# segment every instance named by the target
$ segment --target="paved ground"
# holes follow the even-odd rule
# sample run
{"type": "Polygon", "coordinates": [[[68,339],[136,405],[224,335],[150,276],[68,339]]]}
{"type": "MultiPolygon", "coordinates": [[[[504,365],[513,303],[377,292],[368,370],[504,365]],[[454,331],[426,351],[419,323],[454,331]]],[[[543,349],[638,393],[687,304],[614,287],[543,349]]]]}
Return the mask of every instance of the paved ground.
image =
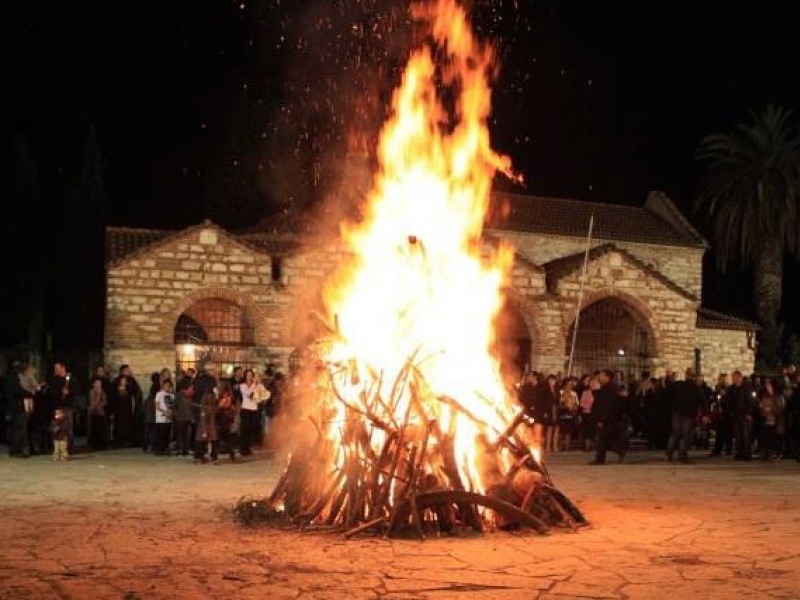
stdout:
{"type": "Polygon", "coordinates": [[[694,465],[671,465],[655,454],[635,453],[626,464],[588,467],[583,453],[559,454],[547,463],[557,484],[583,509],[593,526],[576,534],[491,534],[479,537],[417,541],[366,538],[346,541],[339,535],[241,529],[226,518],[223,509],[243,495],[266,495],[281,467],[263,458],[240,464],[196,466],[181,457],[156,458],[131,450],[81,456],[68,463],[54,463],[43,457],[19,459],[0,458],[0,599],[96,598],[143,599],[158,598],[307,598],[474,599],[591,598],[800,598],[800,464],[790,461],[763,464],[699,458],[694,465]]]}

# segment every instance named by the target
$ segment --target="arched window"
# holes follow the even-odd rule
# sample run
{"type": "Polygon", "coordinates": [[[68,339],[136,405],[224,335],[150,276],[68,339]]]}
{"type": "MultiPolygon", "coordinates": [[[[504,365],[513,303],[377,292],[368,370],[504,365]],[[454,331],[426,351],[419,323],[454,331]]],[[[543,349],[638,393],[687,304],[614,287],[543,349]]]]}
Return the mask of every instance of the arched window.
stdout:
{"type": "MultiPolygon", "coordinates": [[[[580,312],[571,373],[578,376],[609,367],[620,374],[620,378],[626,381],[639,378],[642,372],[650,369],[655,355],[654,341],[651,326],[642,315],[626,302],[616,298],[603,298],[586,307],[580,312]]],[[[566,338],[566,352],[568,362],[576,325],[573,321],[566,338]]]]}
{"type": "Polygon", "coordinates": [[[254,361],[252,350],[255,344],[255,330],[245,308],[229,300],[218,298],[205,298],[194,303],[178,318],[174,331],[174,341],[176,345],[177,365],[180,372],[188,368],[200,369],[205,360],[213,360],[218,363],[221,373],[229,372],[235,366],[252,367],[254,361]]]}

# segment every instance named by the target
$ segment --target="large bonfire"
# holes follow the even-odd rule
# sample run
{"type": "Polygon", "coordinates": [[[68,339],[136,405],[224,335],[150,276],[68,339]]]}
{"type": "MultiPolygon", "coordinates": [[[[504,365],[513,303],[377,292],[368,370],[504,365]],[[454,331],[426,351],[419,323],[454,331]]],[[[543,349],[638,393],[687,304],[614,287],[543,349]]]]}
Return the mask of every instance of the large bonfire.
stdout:
{"type": "Polygon", "coordinates": [[[318,439],[294,450],[282,477],[267,502],[270,509],[295,525],[338,527],[350,535],[364,531],[403,532],[451,531],[463,527],[480,530],[488,526],[527,526],[544,533],[554,523],[573,527],[585,523],[581,513],[553,486],[535,449],[529,449],[514,432],[521,421],[518,406],[501,380],[498,359],[492,355],[494,321],[502,303],[502,291],[514,253],[504,246],[486,250],[480,240],[493,177],[498,171],[512,177],[510,160],[492,150],[487,125],[491,103],[490,82],[495,70],[493,50],[473,37],[465,10],[454,0],[440,0],[414,6],[412,15],[430,26],[429,44],[412,53],[393,99],[393,114],[382,130],[378,151],[380,167],[361,222],[344,226],[343,238],[354,259],[328,283],[324,294],[330,331],[317,344],[317,382],[311,419],[318,439]]]}

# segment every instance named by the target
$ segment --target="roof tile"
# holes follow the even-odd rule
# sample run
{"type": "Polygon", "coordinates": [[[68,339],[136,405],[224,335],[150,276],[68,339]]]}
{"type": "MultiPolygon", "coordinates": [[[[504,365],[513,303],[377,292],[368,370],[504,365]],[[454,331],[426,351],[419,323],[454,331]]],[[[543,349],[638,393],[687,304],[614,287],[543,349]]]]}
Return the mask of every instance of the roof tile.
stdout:
{"type": "Polygon", "coordinates": [[[671,223],[646,206],[632,206],[559,198],[501,193],[494,193],[486,222],[486,228],[575,237],[587,237],[590,218],[594,215],[593,238],[624,242],[634,242],[693,247],[703,247],[705,243],[696,231],[687,224],[682,228],[677,220],[671,223]]]}

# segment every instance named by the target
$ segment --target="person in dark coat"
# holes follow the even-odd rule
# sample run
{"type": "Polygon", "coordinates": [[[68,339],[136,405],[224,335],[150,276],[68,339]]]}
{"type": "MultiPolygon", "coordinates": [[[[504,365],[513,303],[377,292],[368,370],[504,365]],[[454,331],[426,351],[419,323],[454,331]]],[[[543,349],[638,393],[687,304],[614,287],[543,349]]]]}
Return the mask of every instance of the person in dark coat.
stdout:
{"type": "Polygon", "coordinates": [[[606,464],[606,451],[612,447],[618,452],[621,462],[625,457],[625,449],[620,446],[620,400],[617,386],[614,382],[614,373],[609,369],[603,369],[598,375],[600,386],[594,393],[595,398],[592,408],[592,413],[596,430],[596,451],[595,458],[589,465],[601,465],[606,464]]]}
{"type": "MultiPolygon", "coordinates": [[[[236,462],[235,445],[235,441],[236,437],[233,430],[237,412],[237,408],[232,386],[230,382],[225,381],[220,385],[219,396],[216,411],[216,417],[217,437],[224,449],[228,454],[232,462],[236,462]]],[[[212,461],[217,462],[216,450],[212,448],[212,461]]]]}
{"type": "Polygon", "coordinates": [[[525,421],[527,427],[526,431],[525,440],[528,445],[537,449],[541,449],[544,430],[543,424],[541,420],[542,416],[539,411],[539,406],[537,402],[539,385],[537,375],[533,371],[526,374],[524,382],[520,388],[518,398],[523,410],[525,421]]]}
{"type": "Polygon", "coordinates": [[[192,408],[193,412],[193,418],[196,422],[195,435],[195,447],[194,458],[195,462],[207,462],[206,453],[211,444],[211,454],[216,458],[217,450],[216,408],[218,389],[218,383],[216,373],[216,364],[210,361],[205,363],[201,371],[194,380],[193,387],[194,391],[192,408]]]}
{"type": "Polygon", "coordinates": [[[734,421],[734,432],[735,460],[749,461],[752,456],[753,415],[755,407],[755,395],[748,379],[744,378],[740,371],[734,371],[732,375],[733,384],[728,392],[732,406],[734,421]]]}
{"type": "Polygon", "coordinates": [[[34,394],[24,388],[21,382],[21,377],[28,365],[21,361],[16,361],[12,364],[12,368],[6,379],[4,393],[6,400],[6,405],[8,428],[8,446],[9,456],[26,458],[30,455],[29,450],[28,427],[33,408],[34,394]]]}
{"type": "Polygon", "coordinates": [[[733,444],[733,424],[735,419],[732,399],[728,394],[729,388],[726,374],[721,374],[718,379],[711,407],[711,415],[712,427],[715,433],[715,439],[714,446],[710,454],[712,456],[718,456],[724,452],[727,456],[731,456],[733,444]]]}
{"type": "Polygon", "coordinates": [[[53,373],[48,382],[48,391],[49,389],[53,410],[59,409],[64,410],[66,426],[68,430],[68,440],[67,449],[70,454],[73,454],[74,438],[74,408],[76,391],[75,380],[68,371],[65,362],[61,361],[55,361],[53,369],[53,373]]]}
{"type": "Polygon", "coordinates": [[[548,452],[556,450],[557,442],[559,433],[557,415],[559,403],[559,394],[556,387],[557,381],[556,375],[550,373],[543,383],[537,385],[534,404],[534,409],[544,427],[545,441],[544,450],[548,452]]]}
{"type": "Polygon", "coordinates": [[[178,382],[176,393],[175,431],[176,443],[179,452],[184,456],[188,455],[192,447],[192,424],[195,417],[193,405],[194,401],[194,382],[191,375],[185,373],[178,382]]]}
{"type": "Polygon", "coordinates": [[[677,447],[679,460],[685,463],[689,463],[688,452],[692,444],[694,431],[697,420],[705,402],[705,396],[702,389],[698,383],[693,369],[687,368],[685,372],[685,380],[674,382],[670,387],[671,417],[672,426],[667,449],[667,460],[672,462],[677,447]]]}

